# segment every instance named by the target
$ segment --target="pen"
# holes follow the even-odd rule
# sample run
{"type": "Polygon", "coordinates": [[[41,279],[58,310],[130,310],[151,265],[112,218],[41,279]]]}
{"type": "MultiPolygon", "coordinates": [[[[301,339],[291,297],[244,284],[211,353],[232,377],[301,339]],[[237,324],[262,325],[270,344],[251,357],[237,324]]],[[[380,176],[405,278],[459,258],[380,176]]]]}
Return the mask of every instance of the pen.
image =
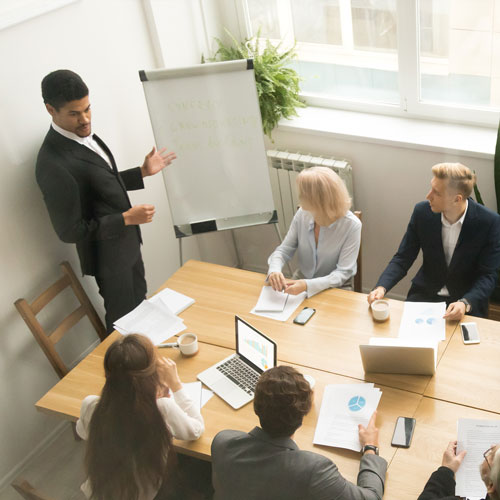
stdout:
{"type": "Polygon", "coordinates": [[[176,342],[172,343],[165,343],[157,345],[158,348],[172,348],[177,347],[180,345],[176,342]]]}

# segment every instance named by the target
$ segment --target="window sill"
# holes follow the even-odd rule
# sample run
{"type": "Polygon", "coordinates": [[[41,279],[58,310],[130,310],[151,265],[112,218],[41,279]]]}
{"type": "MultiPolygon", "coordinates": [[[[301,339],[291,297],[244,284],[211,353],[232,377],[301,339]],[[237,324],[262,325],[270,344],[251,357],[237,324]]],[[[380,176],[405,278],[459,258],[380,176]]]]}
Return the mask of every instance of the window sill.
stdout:
{"type": "Polygon", "coordinates": [[[298,110],[299,116],[289,120],[282,119],[277,127],[279,131],[317,134],[339,139],[352,140],[405,148],[442,152],[456,155],[487,159],[494,159],[497,129],[476,126],[455,124],[424,120],[380,115],[316,107],[308,107],[298,110]]]}

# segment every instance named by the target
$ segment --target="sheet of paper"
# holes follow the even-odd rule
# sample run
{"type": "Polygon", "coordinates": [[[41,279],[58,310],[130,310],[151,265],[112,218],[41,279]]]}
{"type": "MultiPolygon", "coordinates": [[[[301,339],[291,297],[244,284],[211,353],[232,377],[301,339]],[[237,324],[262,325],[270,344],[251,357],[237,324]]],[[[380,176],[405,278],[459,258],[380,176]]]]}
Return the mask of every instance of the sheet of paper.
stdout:
{"type": "Polygon", "coordinates": [[[276,291],[270,286],[263,286],[260,294],[259,298],[255,307],[255,311],[260,313],[271,312],[283,312],[285,308],[289,295],[283,292],[276,291]]]}
{"type": "Polygon", "coordinates": [[[115,322],[115,326],[123,335],[134,333],[145,335],[156,345],[186,329],[182,320],[164,308],[145,300],[132,311],[115,322]]]}
{"type": "Polygon", "coordinates": [[[426,338],[433,339],[437,341],[445,340],[446,336],[445,333],[446,321],[442,318],[446,310],[446,302],[435,303],[421,302],[405,302],[403,315],[401,320],[399,332],[399,337],[405,337],[426,338]]]}
{"type": "Polygon", "coordinates": [[[257,312],[254,307],[250,312],[253,314],[277,320],[282,322],[287,321],[297,308],[305,299],[307,295],[305,291],[300,294],[296,295],[289,295],[286,305],[283,312],[257,312]]]}
{"type": "Polygon", "coordinates": [[[147,301],[157,304],[160,303],[164,305],[176,316],[196,302],[195,300],[185,295],[175,291],[169,288],[165,288],[156,294],[147,301]]]}
{"type": "Polygon", "coordinates": [[[187,383],[183,383],[183,387],[185,391],[189,396],[192,401],[198,405],[199,410],[210,400],[214,393],[210,390],[203,388],[200,380],[195,382],[187,383]]]}
{"type": "Polygon", "coordinates": [[[477,497],[484,498],[486,494],[486,488],[480,476],[479,467],[483,460],[483,453],[491,447],[491,445],[500,442],[500,420],[458,419],[457,426],[457,453],[465,449],[467,453],[456,475],[456,495],[470,498],[477,497]]]}
{"type": "Polygon", "coordinates": [[[381,391],[370,383],[364,384],[342,384],[325,386],[320,412],[313,441],[314,444],[350,449],[356,451],[361,451],[361,445],[359,441],[358,424],[367,425],[381,398],[381,391]]]}

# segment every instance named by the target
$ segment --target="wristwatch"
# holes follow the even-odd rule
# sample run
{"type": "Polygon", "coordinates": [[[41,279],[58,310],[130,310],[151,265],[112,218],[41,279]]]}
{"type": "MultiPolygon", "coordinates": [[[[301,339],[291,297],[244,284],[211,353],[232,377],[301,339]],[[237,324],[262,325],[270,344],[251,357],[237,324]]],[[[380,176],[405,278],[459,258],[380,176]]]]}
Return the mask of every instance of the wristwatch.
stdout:
{"type": "Polygon", "coordinates": [[[377,446],[371,445],[364,445],[361,451],[363,455],[367,450],[370,450],[374,452],[376,454],[374,455],[379,455],[379,449],[377,446]]]}
{"type": "Polygon", "coordinates": [[[470,303],[469,303],[467,299],[463,298],[459,299],[458,302],[460,302],[464,303],[465,307],[465,312],[468,313],[471,311],[472,307],[470,303]]]}

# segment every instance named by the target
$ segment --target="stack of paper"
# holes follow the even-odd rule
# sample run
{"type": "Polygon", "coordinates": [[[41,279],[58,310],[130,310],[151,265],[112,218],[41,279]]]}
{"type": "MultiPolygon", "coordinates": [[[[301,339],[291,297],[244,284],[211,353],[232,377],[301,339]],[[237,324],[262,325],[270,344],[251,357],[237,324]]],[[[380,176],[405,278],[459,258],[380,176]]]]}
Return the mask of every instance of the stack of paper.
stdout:
{"type": "Polygon", "coordinates": [[[382,392],[371,383],[363,383],[361,384],[349,384],[327,385],[324,391],[320,412],[313,441],[316,444],[348,449],[360,452],[362,446],[359,441],[358,423],[366,427],[381,398],[382,392]]]}
{"type": "Polygon", "coordinates": [[[422,339],[425,338],[437,341],[445,340],[445,328],[446,322],[443,316],[446,311],[446,302],[435,303],[421,302],[405,302],[403,315],[401,320],[399,332],[399,337],[409,337],[422,339]]]}
{"type": "Polygon", "coordinates": [[[269,286],[263,286],[257,304],[250,312],[257,315],[266,317],[280,321],[287,321],[296,309],[305,299],[307,294],[303,292],[297,295],[292,295],[281,292],[276,292],[269,286]]]}
{"type": "Polygon", "coordinates": [[[168,288],[165,288],[149,299],[149,302],[153,303],[157,303],[159,302],[165,305],[174,315],[178,315],[190,306],[194,304],[195,300],[187,296],[168,288]]]}
{"type": "Polygon", "coordinates": [[[156,345],[186,329],[183,320],[176,315],[194,303],[193,299],[167,288],[163,290],[149,300],[145,300],[132,311],[115,322],[114,326],[121,334],[125,335],[136,333],[146,336],[156,345]]]}
{"type": "Polygon", "coordinates": [[[455,493],[457,496],[470,498],[484,498],[486,495],[486,487],[480,476],[479,466],[484,461],[483,453],[493,445],[500,442],[500,420],[458,419],[457,426],[457,453],[466,449],[467,453],[461,465],[456,474],[456,489],[455,493]]]}

